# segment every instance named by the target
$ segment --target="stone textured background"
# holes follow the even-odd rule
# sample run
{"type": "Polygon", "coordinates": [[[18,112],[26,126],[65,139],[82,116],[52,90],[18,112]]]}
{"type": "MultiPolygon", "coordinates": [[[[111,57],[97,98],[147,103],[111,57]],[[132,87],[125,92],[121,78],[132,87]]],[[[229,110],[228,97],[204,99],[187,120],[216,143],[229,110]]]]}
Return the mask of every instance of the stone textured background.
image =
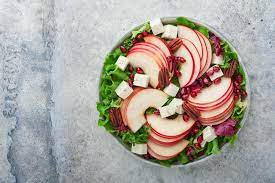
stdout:
{"type": "Polygon", "coordinates": [[[275,182],[274,134],[275,108],[274,94],[275,82],[275,0],[255,0],[245,1],[229,0],[225,1],[210,0],[206,1],[196,0],[141,0],[137,1],[123,0],[107,0],[103,1],[85,0],[0,0],[0,73],[2,90],[0,94],[0,183],[16,182],[21,183],[60,182],[64,183],[77,182],[89,182],[93,183],[110,182],[114,183],[143,182],[173,183],[182,182],[237,182],[244,183],[275,182]],[[225,35],[238,50],[248,70],[251,84],[252,96],[251,111],[247,122],[240,135],[239,140],[234,147],[225,149],[223,153],[212,159],[197,165],[176,169],[161,168],[152,166],[136,160],[115,143],[114,139],[101,128],[97,128],[97,115],[95,103],[97,99],[97,86],[104,56],[127,30],[147,20],[157,17],[174,16],[179,15],[192,17],[209,24],[225,35]]]}

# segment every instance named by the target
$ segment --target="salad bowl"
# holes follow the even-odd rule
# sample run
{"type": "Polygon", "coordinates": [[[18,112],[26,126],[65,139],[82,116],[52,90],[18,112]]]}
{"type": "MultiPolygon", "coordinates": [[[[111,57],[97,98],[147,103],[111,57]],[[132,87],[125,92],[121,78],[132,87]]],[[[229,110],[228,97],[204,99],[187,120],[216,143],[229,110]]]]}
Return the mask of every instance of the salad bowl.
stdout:
{"type": "MultiPolygon", "coordinates": [[[[187,139],[189,141],[189,145],[187,145],[187,148],[181,149],[177,155],[167,159],[168,158],[163,159],[157,153],[157,156],[152,155],[146,147],[146,153],[139,153],[144,150],[137,149],[136,151],[133,146],[140,143],[147,146],[150,150],[150,145],[148,141],[152,135],[152,131],[154,131],[154,124],[148,122],[149,115],[153,115],[156,114],[162,116],[160,109],[154,109],[153,108],[154,112],[149,112],[151,111],[145,113],[147,122],[143,125],[144,129],[141,129],[141,126],[136,128],[136,124],[131,126],[129,123],[127,128],[127,123],[121,127],[115,128],[116,124],[112,123],[117,118],[111,117],[112,114],[116,115],[121,116],[121,114],[118,115],[116,111],[110,114],[111,108],[121,108],[122,102],[126,98],[131,94],[125,97],[125,93],[118,93],[117,88],[121,85],[116,86],[116,93],[120,98],[122,100],[113,101],[107,106],[104,102],[104,97],[102,97],[102,88],[104,80],[104,77],[107,77],[105,73],[107,69],[106,63],[110,62],[107,55],[101,75],[101,79],[99,85],[99,101],[97,105],[97,108],[100,113],[99,126],[104,126],[107,131],[111,133],[116,140],[117,144],[120,145],[135,158],[149,164],[156,166],[183,167],[197,164],[215,157],[217,153],[218,153],[231,144],[233,144],[245,122],[247,118],[250,106],[250,96],[249,79],[244,65],[242,61],[239,53],[230,43],[223,35],[210,26],[206,24],[191,18],[177,17],[165,17],[161,19],[161,23],[165,25],[182,25],[188,27],[195,25],[197,27],[193,29],[195,29],[203,34],[207,31],[206,35],[207,34],[211,43],[212,49],[218,50],[215,46],[216,42],[212,40],[213,37],[221,41],[222,48],[222,52],[227,52],[223,49],[226,49],[224,45],[228,46],[231,53],[235,53],[235,58],[230,60],[237,60],[238,66],[241,70],[239,75],[242,75],[242,82],[240,82],[242,86],[241,90],[245,92],[245,96],[241,95],[235,99],[236,93],[235,87],[233,92],[232,88],[232,98],[234,98],[234,107],[232,106],[230,115],[227,118],[227,120],[223,120],[223,123],[231,123],[231,121],[235,121],[238,127],[234,127],[234,134],[229,135],[227,134],[218,134],[221,133],[216,131],[221,122],[217,123],[201,123],[205,127],[199,127],[199,132],[197,132],[198,135],[190,133],[194,127],[187,132],[186,131],[187,136],[184,135],[184,139],[183,140],[187,139]],[[221,135],[220,140],[218,144],[218,150],[214,150],[213,145],[211,146],[212,150],[208,150],[212,139],[204,145],[206,147],[201,147],[201,143],[197,149],[201,149],[196,151],[196,143],[195,142],[200,136],[206,139],[206,133],[205,126],[215,130],[215,137],[221,135]],[[135,134],[139,133],[140,130],[144,130],[146,128],[144,126],[148,127],[149,134],[148,136],[141,134],[137,137],[135,134]],[[189,156],[188,148],[193,149],[199,154],[189,156]],[[141,141],[135,142],[134,138],[135,139],[141,138],[141,141]],[[205,153],[199,156],[200,151],[205,153]],[[235,114],[238,119],[234,119],[235,114]],[[222,142],[221,141],[222,138],[226,139],[222,142]],[[232,118],[230,122],[227,121],[232,118]],[[109,111],[108,113],[105,111],[109,111]],[[195,138],[191,137],[194,136],[195,138]]],[[[129,48],[127,48],[128,44],[127,40],[134,38],[130,41],[136,40],[136,37],[146,31],[146,35],[144,37],[148,34],[154,34],[154,32],[151,28],[147,31],[145,27],[144,29],[145,23],[134,28],[127,33],[115,44],[110,52],[111,54],[115,53],[119,49],[122,55],[126,58],[130,55],[132,47],[140,43],[131,42],[129,48]]],[[[224,63],[219,65],[221,70],[225,73],[222,74],[228,75],[227,71],[231,69],[227,69],[233,67],[232,61],[230,61],[231,65],[226,66],[224,63]]],[[[196,82],[200,77],[203,78],[206,74],[211,78],[208,74],[209,70],[219,64],[215,64],[211,63],[211,68],[209,62],[208,70],[203,73],[197,75],[196,82]]],[[[117,64],[115,70],[119,68],[119,73],[125,69],[125,66],[117,64]]],[[[140,74],[144,74],[143,69],[139,74],[138,68],[134,68],[136,75],[140,74]]],[[[234,71],[235,72],[231,73],[231,78],[236,77],[236,67],[234,71]]],[[[144,87],[144,81],[134,86],[144,87]]],[[[131,77],[129,71],[129,65],[126,70],[128,75],[127,78],[131,77]]],[[[174,40],[168,39],[168,41],[165,36],[163,39],[167,40],[167,44],[168,44],[174,40]]],[[[183,117],[186,113],[193,118],[192,113],[184,112],[183,117]]],[[[179,85],[179,91],[188,86],[188,85],[181,87],[179,85]]],[[[159,86],[151,86],[155,83],[149,83],[152,88],[156,88],[159,86]]],[[[197,97],[195,96],[188,97],[191,98],[190,104],[192,103],[192,99],[197,97]]],[[[198,108],[203,110],[205,109],[198,104],[198,108]]],[[[129,84],[130,87],[133,88],[133,83],[129,84]]],[[[154,26],[152,22],[150,22],[150,26],[154,26]]],[[[146,87],[148,86],[149,80],[148,79],[146,87]]],[[[167,89],[168,84],[164,84],[167,89]]],[[[196,119],[194,123],[196,124],[198,120],[196,119]]],[[[120,111],[123,116],[123,112],[121,109],[120,111]]],[[[225,60],[226,56],[225,54],[223,58],[225,60]]],[[[221,82],[219,78],[216,81],[221,82]]],[[[213,83],[212,85],[215,85],[215,79],[213,83]]],[[[196,100],[194,100],[194,105],[196,104],[196,100]]],[[[183,61],[188,62],[186,59],[183,61]]],[[[169,38],[169,32],[167,37],[169,38]]],[[[193,61],[195,60],[193,55],[193,61]]],[[[199,60],[202,60],[201,56],[199,60]]],[[[164,135],[163,137],[169,137],[164,135]]],[[[227,126],[222,129],[229,127],[227,126]]],[[[191,78],[194,76],[192,74],[191,78]]],[[[183,84],[184,80],[183,82],[179,84],[183,84]]],[[[193,85],[191,83],[190,87],[193,85]]],[[[164,92],[169,94],[169,92],[164,92]]],[[[196,48],[196,44],[192,44],[195,45],[196,48]]],[[[171,46],[169,49],[171,50],[171,46]]],[[[114,60],[118,60],[117,58],[114,60]]],[[[233,89],[233,83],[232,86],[233,89]]]]}

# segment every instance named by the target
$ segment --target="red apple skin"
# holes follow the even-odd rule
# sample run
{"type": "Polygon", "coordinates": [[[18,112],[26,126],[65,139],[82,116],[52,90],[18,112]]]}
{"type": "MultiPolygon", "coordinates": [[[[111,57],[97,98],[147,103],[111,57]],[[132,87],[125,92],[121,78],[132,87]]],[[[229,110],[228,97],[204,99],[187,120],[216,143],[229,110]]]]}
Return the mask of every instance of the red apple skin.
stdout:
{"type": "Polygon", "coordinates": [[[217,125],[224,122],[225,121],[229,118],[231,117],[232,111],[229,113],[225,116],[223,116],[225,117],[219,120],[214,120],[216,121],[206,123],[202,122],[200,123],[204,126],[207,126],[212,125],[210,126],[215,125],[217,125]]]}
{"type": "Polygon", "coordinates": [[[158,66],[161,68],[165,67],[165,66],[158,56],[154,53],[151,51],[153,50],[151,50],[147,48],[148,49],[140,48],[133,48],[135,49],[131,49],[128,54],[139,52],[145,53],[154,59],[158,66]]]}
{"type": "Polygon", "coordinates": [[[171,55],[171,53],[165,41],[164,41],[160,38],[154,35],[151,34],[149,35],[145,37],[144,36],[144,41],[155,45],[159,47],[162,50],[166,57],[172,56],[171,55]]]}
{"type": "Polygon", "coordinates": [[[168,156],[163,156],[159,155],[153,151],[148,147],[148,153],[153,157],[159,160],[167,160],[175,157],[178,155],[168,156]]]}
{"type": "Polygon", "coordinates": [[[203,37],[202,38],[202,33],[198,32],[200,31],[195,30],[195,31],[200,39],[201,45],[202,43],[203,55],[201,59],[201,65],[200,72],[198,77],[200,77],[204,74],[203,72],[207,62],[208,58],[208,53],[205,41],[203,37]]]}
{"type": "Polygon", "coordinates": [[[164,52],[157,46],[151,43],[147,42],[141,42],[143,43],[138,43],[133,47],[148,47],[154,50],[156,54],[158,54],[162,59],[165,65],[168,66],[167,62],[167,58],[164,52]]]}

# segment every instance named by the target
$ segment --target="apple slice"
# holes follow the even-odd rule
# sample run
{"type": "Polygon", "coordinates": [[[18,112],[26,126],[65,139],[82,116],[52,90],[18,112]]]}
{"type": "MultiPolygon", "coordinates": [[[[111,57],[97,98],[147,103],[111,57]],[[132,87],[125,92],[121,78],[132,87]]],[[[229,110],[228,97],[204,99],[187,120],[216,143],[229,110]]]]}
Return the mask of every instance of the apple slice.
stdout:
{"type": "Polygon", "coordinates": [[[158,57],[161,62],[163,66],[168,67],[168,65],[166,57],[162,50],[158,47],[153,44],[149,43],[142,42],[140,43],[136,43],[134,47],[131,50],[131,51],[137,49],[142,49],[151,51],[152,53],[158,57]]]}
{"type": "Polygon", "coordinates": [[[200,31],[195,30],[195,31],[197,34],[199,38],[202,45],[202,55],[200,68],[200,72],[198,77],[202,76],[203,74],[202,72],[206,64],[207,60],[208,54],[205,41],[204,40],[202,36],[202,33],[198,32],[200,31]]]}
{"type": "Polygon", "coordinates": [[[182,87],[186,86],[192,78],[194,71],[194,61],[190,51],[185,45],[182,45],[174,54],[175,56],[179,56],[185,58],[185,63],[180,64],[179,69],[182,75],[179,77],[178,78],[181,87],[182,87]]]}
{"type": "Polygon", "coordinates": [[[170,156],[171,157],[167,156],[161,156],[152,151],[148,146],[148,153],[153,157],[159,160],[167,160],[172,158],[176,156],[178,155],[170,156]]]}
{"type": "Polygon", "coordinates": [[[127,121],[127,123],[130,129],[134,132],[136,132],[142,125],[146,123],[146,119],[144,115],[145,111],[150,107],[158,108],[160,107],[167,101],[168,95],[162,91],[161,90],[153,89],[147,88],[149,89],[144,89],[139,91],[132,97],[127,106],[126,112],[125,113],[127,121]]]}
{"type": "Polygon", "coordinates": [[[233,95],[231,95],[230,99],[223,105],[220,107],[216,109],[212,110],[205,111],[201,111],[201,113],[200,120],[206,119],[205,120],[213,118],[220,116],[220,115],[225,113],[232,105],[233,104],[234,106],[234,102],[233,95]]]}
{"type": "Polygon", "coordinates": [[[210,122],[202,122],[200,123],[204,126],[208,126],[217,125],[224,122],[225,121],[229,118],[230,118],[233,111],[231,109],[230,113],[229,113],[226,115],[221,119],[213,121],[209,123],[210,122]]]}
{"type": "Polygon", "coordinates": [[[149,141],[147,143],[148,146],[152,151],[161,156],[164,156],[169,157],[178,155],[181,151],[183,151],[186,146],[188,145],[189,141],[183,139],[177,143],[171,146],[163,146],[155,143],[149,139],[149,141]]]}
{"type": "Polygon", "coordinates": [[[233,93],[233,84],[231,84],[231,86],[228,90],[225,95],[216,101],[211,103],[203,104],[195,104],[190,102],[191,104],[195,106],[198,110],[203,111],[213,110],[223,105],[228,101],[233,93]]]}
{"type": "Polygon", "coordinates": [[[160,38],[154,35],[151,34],[149,35],[145,37],[144,36],[144,41],[155,45],[161,49],[165,55],[166,58],[170,56],[171,56],[171,54],[165,42],[160,38]]]}
{"type": "Polygon", "coordinates": [[[198,52],[196,48],[192,42],[186,39],[182,39],[183,44],[187,47],[191,54],[194,62],[194,69],[193,74],[191,79],[187,84],[187,86],[192,84],[197,78],[200,72],[200,64],[201,60],[198,52]]]}
{"type": "Polygon", "coordinates": [[[221,80],[222,81],[218,84],[213,84],[210,86],[201,90],[201,91],[197,96],[193,98],[194,97],[189,96],[188,101],[189,101],[193,104],[208,104],[216,101],[225,95],[231,86],[232,80],[231,82],[231,78],[222,77],[221,80]]]}
{"type": "Polygon", "coordinates": [[[143,70],[145,74],[149,75],[150,79],[150,83],[153,88],[156,88],[159,82],[159,72],[161,71],[161,67],[158,65],[158,61],[153,58],[155,57],[150,56],[147,52],[137,51],[133,51],[128,54],[127,57],[129,59],[129,63],[134,67],[139,67],[143,70]]]}
{"type": "Polygon", "coordinates": [[[150,136],[149,138],[154,142],[158,144],[166,146],[170,146],[176,143],[182,139],[186,136],[187,136],[190,131],[189,129],[186,134],[185,132],[183,135],[173,138],[167,138],[159,136],[158,134],[151,130],[150,132],[150,136]]]}
{"type": "Polygon", "coordinates": [[[199,36],[200,34],[201,38],[203,38],[204,41],[206,46],[207,54],[207,60],[205,65],[200,74],[200,76],[204,74],[209,68],[211,64],[212,60],[212,48],[208,38],[204,36],[204,35],[200,33],[199,36]]]}
{"type": "Polygon", "coordinates": [[[199,57],[202,58],[202,51],[203,53],[202,45],[198,36],[195,31],[191,29],[188,27],[180,25],[178,25],[178,36],[179,38],[183,38],[188,40],[192,42],[195,46],[199,54],[199,57]]]}
{"type": "Polygon", "coordinates": [[[147,121],[148,123],[152,128],[155,131],[159,134],[163,135],[164,136],[174,137],[179,136],[186,132],[187,131],[192,127],[195,122],[191,117],[188,122],[185,122],[183,119],[182,115],[177,115],[179,116],[174,119],[162,118],[158,115],[152,114],[150,115],[146,115],[147,121]]]}

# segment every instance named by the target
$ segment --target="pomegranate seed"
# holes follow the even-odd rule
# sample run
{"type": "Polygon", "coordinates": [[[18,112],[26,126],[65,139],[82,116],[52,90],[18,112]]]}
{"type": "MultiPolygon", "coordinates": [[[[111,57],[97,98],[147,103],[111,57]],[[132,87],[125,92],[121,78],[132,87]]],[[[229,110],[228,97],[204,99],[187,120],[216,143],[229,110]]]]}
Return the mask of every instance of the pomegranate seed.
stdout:
{"type": "Polygon", "coordinates": [[[221,78],[217,78],[214,80],[214,84],[219,84],[221,82],[221,78]]]}
{"type": "Polygon", "coordinates": [[[190,145],[186,150],[186,153],[188,156],[192,154],[194,150],[190,145]]]}
{"type": "Polygon", "coordinates": [[[175,73],[176,76],[179,77],[182,75],[180,71],[176,70],[175,73]]]}
{"type": "Polygon", "coordinates": [[[214,72],[218,72],[220,69],[220,67],[216,66],[214,66],[213,69],[214,72]]]}
{"type": "Polygon", "coordinates": [[[126,53],[127,50],[126,49],[124,46],[120,46],[120,49],[122,53],[126,53]]]}
{"type": "Polygon", "coordinates": [[[198,85],[201,87],[205,86],[204,85],[203,81],[200,77],[200,79],[198,79],[198,85]]]}
{"type": "Polygon", "coordinates": [[[129,86],[132,87],[133,87],[133,80],[129,79],[128,82],[129,86]]]}
{"type": "Polygon", "coordinates": [[[197,96],[197,93],[193,91],[191,93],[191,97],[193,97],[193,98],[197,96]]]}
{"type": "Polygon", "coordinates": [[[238,96],[240,94],[240,90],[238,89],[236,89],[235,92],[238,96]]]}
{"type": "Polygon", "coordinates": [[[199,132],[199,128],[193,128],[193,131],[195,134],[199,132]]]}
{"type": "Polygon", "coordinates": [[[201,144],[203,140],[203,136],[201,135],[197,138],[197,142],[201,144]]]}
{"type": "Polygon", "coordinates": [[[194,159],[191,155],[189,157],[188,155],[189,161],[193,161],[194,159]]]}
{"type": "Polygon", "coordinates": [[[143,34],[138,34],[137,37],[138,40],[142,40],[143,38],[143,34]]]}
{"type": "Polygon", "coordinates": [[[201,147],[200,143],[196,143],[195,145],[194,143],[194,147],[197,149],[200,149],[201,147]]]}
{"type": "Polygon", "coordinates": [[[239,89],[240,87],[240,83],[239,83],[236,81],[233,82],[234,87],[239,89]]]}
{"type": "Polygon", "coordinates": [[[189,94],[184,94],[183,96],[182,94],[182,99],[185,100],[187,100],[189,96],[189,94]]]}
{"type": "Polygon", "coordinates": [[[129,72],[133,72],[134,69],[133,68],[130,64],[128,67],[128,70],[129,72]]]}
{"type": "Polygon", "coordinates": [[[234,101],[236,101],[240,98],[239,97],[238,95],[234,95],[234,101]]]}
{"type": "Polygon", "coordinates": [[[160,115],[160,111],[159,110],[155,110],[154,113],[156,115],[160,115]]]}
{"type": "Polygon", "coordinates": [[[141,34],[145,37],[149,35],[150,34],[146,31],[145,31],[141,34]]]}
{"type": "Polygon", "coordinates": [[[136,72],[140,74],[144,74],[143,70],[139,67],[137,69],[136,67],[136,72]]]}
{"type": "Polygon", "coordinates": [[[176,98],[181,98],[182,97],[181,92],[179,92],[176,94],[176,98]]]}
{"type": "Polygon", "coordinates": [[[220,55],[222,51],[221,47],[217,47],[219,48],[216,48],[215,52],[218,57],[220,55]]]}
{"type": "Polygon", "coordinates": [[[189,116],[186,114],[183,115],[183,120],[186,122],[190,121],[189,120],[189,116]]]}
{"type": "Polygon", "coordinates": [[[203,79],[203,83],[207,85],[209,85],[211,83],[209,79],[206,77],[203,79]]]}
{"type": "Polygon", "coordinates": [[[204,151],[200,151],[198,154],[198,156],[202,156],[206,153],[204,151]]]}
{"type": "Polygon", "coordinates": [[[186,89],[187,94],[190,94],[191,92],[191,90],[188,86],[186,89]]]}
{"type": "Polygon", "coordinates": [[[137,39],[133,39],[132,44],[133,42],[133,45],[137,43],[139,41],[137,39]]]}
{"type": "Polygon", "coordinates": [[[181,88],[180,92],[182,95],[187,94],[187,92],[186,88],[181,88]]]}
{"type": "Polygon", "coordinates": [[[200,122],[201,121],[196,121],[195,123],[197,127],[201,127],[202,126],[200,122]]]}
{"type": "Polygon", "coordinates": [[[243,90],[241,92],[241,96],[243,97],[247,97],[247,92],[243,90]]]}
{"type": "Polygon", "coordinates": [[[134,73],[131,73],[129,77],[132,81],[134,78],[134,73]]]}
{"type": "Polygon", "coordinates": [[[214,73],[213,69],[212,69],[208,71],[207,74],[208,76],[212,76],[214,73]]]}
{"type": "Polygon", "coordinates": [[[236,80],[238,83],[242,83],[243,79],[242,75],[238,75],[236,78],[236,80]]]}

